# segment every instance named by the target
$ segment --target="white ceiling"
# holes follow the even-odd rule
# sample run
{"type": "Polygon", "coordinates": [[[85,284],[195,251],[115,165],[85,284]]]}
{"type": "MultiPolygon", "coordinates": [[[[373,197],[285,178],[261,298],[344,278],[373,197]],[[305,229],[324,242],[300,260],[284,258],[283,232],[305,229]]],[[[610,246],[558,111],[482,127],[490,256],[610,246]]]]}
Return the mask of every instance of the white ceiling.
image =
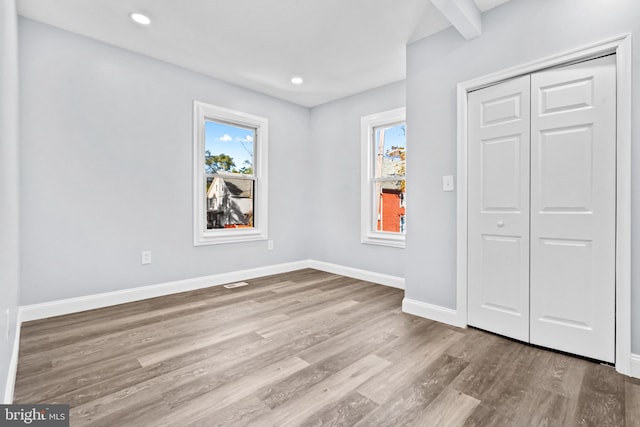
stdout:
{"type": "MultiPolygon", "coordinates": [[[[17,4],[20,15],[192,70],[304,106],[310,107],[405,78],[405,47],[407,43],[423,38],[448,27],[449,23],[428,0],[113,0],[19,0],[17,4]],[[130,20],[129,13],[140,10],[152,18],[152,24],[144,28],[130,20]],[[304,77],[304,84],[295,87],[289,80],[295,75],[304,77]]],[[[509,0],[474,0],[480,11],[486,11],[509,0]]]]}

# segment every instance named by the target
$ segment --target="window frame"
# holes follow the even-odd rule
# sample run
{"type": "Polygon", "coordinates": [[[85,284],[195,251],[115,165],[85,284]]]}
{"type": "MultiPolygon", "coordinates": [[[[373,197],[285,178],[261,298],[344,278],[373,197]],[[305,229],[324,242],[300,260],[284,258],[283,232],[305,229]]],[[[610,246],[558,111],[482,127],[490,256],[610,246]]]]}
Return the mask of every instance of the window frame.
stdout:
{"type": "Polygon", "coordinates": [[[193,109],[193,238],[194,246],[232,243],[263,240],[268,239],[268,119],[258,116],[194,100],[193,109]],[[226,123],[233,126],[255,129],[253,173],[253,178],[247,175],[235,174],[244,179],[254,179],[254,199],[253,228],[207,229],[206,208],[207,210],[205,158],[205,124],[207,120],[226,123]]]}
{"type": "MultiPolygon", "coordinates": [[[[374,130],[382,126],[404,123],[406,128],[406,107],[402,107],[362,117],[361,122],[361,243],[401,248],[405,248],[406,233],[386,232],[376,230],[377,219],[376,198],[373,193],[373,186],[375,179],[374,158],[376,154],[374,130]]],[[[402,179],[394,178],[387,181],[395,181],[402,179]]],[[[404,178],[406,184],[406,171],[404,178]]]]}

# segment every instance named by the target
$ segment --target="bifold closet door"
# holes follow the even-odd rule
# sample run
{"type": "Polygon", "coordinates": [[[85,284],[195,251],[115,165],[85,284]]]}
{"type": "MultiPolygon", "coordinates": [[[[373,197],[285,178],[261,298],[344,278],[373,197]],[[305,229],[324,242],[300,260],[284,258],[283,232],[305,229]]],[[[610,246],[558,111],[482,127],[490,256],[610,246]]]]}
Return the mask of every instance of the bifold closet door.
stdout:
{"type": "Polygon", "coordinates": [[[616,208],[616,68],[614,55],[567,66],[550,69],[505,82],[470,93],[468,99],[468,324],[535,344],[609,362],[615,360],[615,256],[616,208]]]}
{"type": "Polygon", "coordinates": [[[529,341],[529,213],[530,77],[526,76],[470,93],[468,99],[468,324],[523,341],[529,341]]]}
{"type": "Polygon", "coordinates": [[[610,362],[614,361],[615,337],[615,238],[616,216],[616,77],[615,55],[532,74],[531,79],[532,94],[531,129],[531,215],[530,343],[610,362]]]}

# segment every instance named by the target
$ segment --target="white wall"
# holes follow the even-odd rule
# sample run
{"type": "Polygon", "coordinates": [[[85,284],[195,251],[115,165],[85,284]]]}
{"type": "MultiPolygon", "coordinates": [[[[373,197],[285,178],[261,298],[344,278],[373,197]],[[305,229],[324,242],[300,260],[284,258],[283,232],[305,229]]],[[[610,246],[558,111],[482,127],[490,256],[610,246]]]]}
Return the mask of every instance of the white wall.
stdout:
{"type": "MultiPolygon", "coordinates": [[[[311,127],[312,143],[310,149],[312,164],[310,171],[314,183],[312,188],[314,200],[309,210],[309,224],[315,229],[310,244],[312,259],[404,278],[404,249],[378,246],[360,243],[361,218],[360,211],[360,136],[361,116],[405,106],[405,85],[404,80],[316,107],[311,110],[311,127]]],[[[408,200],[407,228],[413,227],[412,202],[408,200]]],[[[407,151],[411,157],[413,148],[409,146],[407,151]]],[[[409,181],[407,187],[415,185],[409,181]]]]}
{"type": "Polygon", "coordinates": [[[308,159],[309,147],[309,110],[152,59],[22,18],[19,22],[21,82],[21,235],[22,251],[21,304],[31,304],[294,261],[308,258],[309,224],[307,208],[312,198],[308,159]],[[269,237],[274,240],[276,250],[268,251],[266,241],[194,247],[192,241],[192,102],[197,100],[269,118],[270,131],[270,188],[269,237]],[[152,250],[153,264],[143,266],[140,262],[141,250],[152,250]]]}
{"type": "MultiPolygon", "coordinates": [[[[407,84],[408,143],[411,150],[407,165],[408,182],[421,182],[420,187],[407,187],[412,219],[419,211],[420,221],[413,219],[407,242],[406,275],[406,296],[412,299],[449,308],[455,308],[456,288],[456,212],[455,193],[441,192],[441,176],[456,173],[456,85],[460,82],[576,48],[628,32],[634,33],[633,66],[635,77],[640,69],[640,3],[636,0],[514,0],[483,15],[483,36],[467,42],[452,28],[408,46],[407,84]]],[[[640,264],[632,261],[632,351],[640,354],[640,264]]],[[[640,169],[633,167],[632,174],[632,253],[636,260],[640,247],[640,228],[637,221],[640,204],[640,194],[633,189],[640,188],[640,169]]],[[[634,82],[633,89],[632,165],[640,165],[640,153],[635,144],[640,131],[640,84],[634,82]]]]}
{"type": "MultiPolygon", "coordinates": [[[[0,394],[5,394],[9,376],[11,356],[14,350],[14,346],[18,300],[19,272],[19,241],[18,230],[19,226],[18,171],[18,85],[17,18],[14,0],[1,0],[0,5],[0,205],[0,388],[0,394]],[[8,309],[10,318],[5,315],[8,309]],[[8,329],[9,335],[5,335],[8,329]]],[[[0,402],[5,403],[9,396],[5,395],[0,402]]]]}

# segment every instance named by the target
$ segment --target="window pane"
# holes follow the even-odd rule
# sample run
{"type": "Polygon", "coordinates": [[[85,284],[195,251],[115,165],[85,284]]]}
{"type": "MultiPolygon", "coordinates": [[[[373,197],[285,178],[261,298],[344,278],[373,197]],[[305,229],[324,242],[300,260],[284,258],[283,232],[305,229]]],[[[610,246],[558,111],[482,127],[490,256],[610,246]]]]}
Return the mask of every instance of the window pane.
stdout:
{"type": "Polygon", "coordinates": [[[403,233],[405,232],[405,180],[394,181],[374,182],[374,195],[376,220],[375,223],[376,231],[403,233]]]}
{"type": "Polygon", "coordinates": [[[382,126],[374,128],[375,157],[374,162],[375,178],[404,177],[405,173],[406,157],[406,126],[403,122],[398,124],[382,126]]]}
{"type": "Polygon", "coordinates": [[[224,123],[207,120],[205,123],[205,173],[212,174],[220,172],[237,173],[253,175],[254,159],[255,129],[245,128],[224,123]]]}
{"type": "Polygon", "coordinates": [[[253,228],[254,196],[255,181],[252,179],[229,178],[218,176],[207,176],[207,229],[232,228],[253,228]]]}

